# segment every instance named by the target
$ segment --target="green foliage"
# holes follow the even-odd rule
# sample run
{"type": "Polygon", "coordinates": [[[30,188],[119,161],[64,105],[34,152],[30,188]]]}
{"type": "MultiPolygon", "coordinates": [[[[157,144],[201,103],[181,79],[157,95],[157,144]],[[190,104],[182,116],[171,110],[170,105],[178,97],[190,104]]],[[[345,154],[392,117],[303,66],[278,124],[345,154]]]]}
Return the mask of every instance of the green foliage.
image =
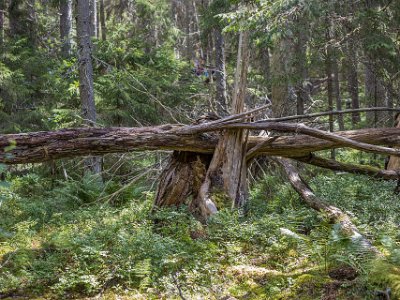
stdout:
{"type": "Polygon", "coordinates": [[[1,188],[0,233],[0,294],[16,290],[23,291],[24,295],[45,295],[50,298],[69,298],[95,294],[110,288],[118,294],[127,289],[148,298],[162,296],[173,298],[177,296],[177,283],[181,286],[185,296],[211,295],[208,286],[213,286],[212,295],[219,297],[226,294],[240,297],[246,294],[252,299],[295,299],[300,294],[304,300],[320,297],[326,293],[325,286],[331,284],[330,271],[339,268],[351,268],[359,274],[356,281],[343,282],[338,289],[341,299],[348,299],[349,295],[364,295],[366,300],[371,298],[375,290],[382,290],[389,286],[397,296],[400,259],[397,243],[400,233],[397,226],[399,213],[398,200],[392,195],[393,182],[370,181],[366,178],[351,176],[317,176],[312,182],[318,194],[357,218],[353,218],[359,227],[388,257],[376,262],[356,243],[344,236],[323,217],[305,207],[287,184],[281,182],[275,177],[267,177],[252,189],[252,199],[244,211],[222,210],[204,227],[187,212],[186,208],[161,210],[149,215],[152,197],[139,201],[135,185],[121,194],[117,205],[106,199],[121,187],[111,180],[104,189],[88,176],[78,181],[59,182],[55,185],[37,173],[11,179],[11,186],[1,188]]]}

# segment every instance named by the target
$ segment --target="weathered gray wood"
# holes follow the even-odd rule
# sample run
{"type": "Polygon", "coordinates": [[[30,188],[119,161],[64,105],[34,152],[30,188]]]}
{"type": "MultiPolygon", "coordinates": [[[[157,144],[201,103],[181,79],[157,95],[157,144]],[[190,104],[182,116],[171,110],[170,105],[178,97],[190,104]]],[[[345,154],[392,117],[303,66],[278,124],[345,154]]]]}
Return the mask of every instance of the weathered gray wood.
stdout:
{"type": "MultiPolygon", "coordinates": [[[[213,153],[218,141],[218,135],[210,134],[183,134],[178,131],[183,127],[176,125],[163,125],[161,126],[134,128],[81,128],[14,134],[0,135],[0,163],[11,164],[19,164],[41,162],[63,158],[90,155],[101,155],[109,153],[120,153],[132,151],[155,150],[171,150],[188,151],[202,153],[213,153]]],[[[345,147],[343,143],[336,141],[328,141],[300,134],[293,136],[283,136],[277,137],[271,142],[267,142],[270,138],[254,136],[248,137],[247,150],[260,145],[254,154],[291,157],[299,157],[307,155],[311,152],[336,148],[345,147]]],[[[375,128],[340,132],[335,134],[360,142],[393,146],[400,145],[400,128],[375,128]]]]}

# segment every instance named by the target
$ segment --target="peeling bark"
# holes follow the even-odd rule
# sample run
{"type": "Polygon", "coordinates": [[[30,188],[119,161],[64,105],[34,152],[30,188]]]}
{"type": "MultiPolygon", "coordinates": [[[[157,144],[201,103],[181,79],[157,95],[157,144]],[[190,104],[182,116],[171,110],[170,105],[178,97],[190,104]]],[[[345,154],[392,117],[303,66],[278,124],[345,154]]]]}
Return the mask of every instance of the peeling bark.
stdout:
{"type": "MultiPolygon", "coordinates": [[[[55,131],[0,135],[0,163],[9,164],[19,164],[45,162],[54,159],[66,158],[89,155],[103,155],[109,153],[123,153],[132,151],[157,150],[168,150],[187,151],[199,153],[213,153],[218,141],[218,135],[204,134],[188,134],[178,132],[183,126],[175,125],[163,125],[161,126],[134,128],[84,128],[66,129],[55,131]]],[[[292,157],[300,157],[308,155],[312,152],[342,147],[346,146],[342,142],[322,140],[318,138],[298,134],[294,136],[276,136],[272,142],[269,137],[249,136],[246,149],[251,149],[257,146],[254,156],[261,155],[292,157]]],[[[335,134],[360,142],[381,145],[400,146],[400,128],[374,128],[341,132],[336,132],[335,134]]]]}

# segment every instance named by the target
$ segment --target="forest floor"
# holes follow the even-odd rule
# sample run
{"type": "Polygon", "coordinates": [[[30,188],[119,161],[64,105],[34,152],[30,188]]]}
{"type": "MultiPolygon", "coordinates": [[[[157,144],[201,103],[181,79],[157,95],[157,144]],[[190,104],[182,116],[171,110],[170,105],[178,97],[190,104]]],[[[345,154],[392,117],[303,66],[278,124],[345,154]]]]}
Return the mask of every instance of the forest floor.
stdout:
{"type": "Polygon", "coordinates": [[[400,197],[393,193],[396,182],[371,180],[365,177],[343,174],[309,174],[310,182],[319,197],[341,208],[348,213],[359,228],[384,254],[384,258],[373,257],[355,242],[341,235],[335,225],[329,224],[326,218],[304,206],[289,184],[269,175],[252,186],[250,202],[243,211],[222,210],[204,227],[183,208],[179,210],[163,210],[150,215],[154,193],[146,184],[139,182],[113,197],[108,197],[122,188],[120,184],[111,181],[103,188],[90,178],[54,181],[34,171],[27,175],[11,178],[1,186],[0,211],[0,299],[244,299],[378,299],[389,288],[393,299],[400,296],[400,197]]]}

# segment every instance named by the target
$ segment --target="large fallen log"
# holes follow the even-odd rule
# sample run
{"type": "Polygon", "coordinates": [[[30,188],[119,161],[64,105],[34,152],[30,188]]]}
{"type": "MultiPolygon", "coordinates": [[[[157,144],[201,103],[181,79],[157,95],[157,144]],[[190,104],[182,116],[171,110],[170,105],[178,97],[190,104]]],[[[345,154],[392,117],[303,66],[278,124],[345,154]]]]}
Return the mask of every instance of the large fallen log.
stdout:
{"type": "MultiPolygon", "coordinates": [[[[160,126],[135,128],[79,128],[16,134],[10,134],[0,135],[0,163],[9,164],[18,164],[42,162],[56,159],[88,155],[101,155],[109,153],[120,153],[133,151],[154,150],[174,150],[201,153],[213,153],[218,141],[218,135],[210,134],[188,134],[179,132],[181,125],[164,125],[160,126]]],[[[299,135],[275,137],[271,138],[250,136],[248,140],[247,149],[257,148],[253,155],[265,155],[289,157],[299,157],[306,156],[311,152],[349,146],[339,141],[330,141],[299,134],[299,135]]],[[[379,145],[396,146],[400,145],[400,128],[375,128],[340,132],[336,132],[337,135],[359,142],[379,145]]]]}

